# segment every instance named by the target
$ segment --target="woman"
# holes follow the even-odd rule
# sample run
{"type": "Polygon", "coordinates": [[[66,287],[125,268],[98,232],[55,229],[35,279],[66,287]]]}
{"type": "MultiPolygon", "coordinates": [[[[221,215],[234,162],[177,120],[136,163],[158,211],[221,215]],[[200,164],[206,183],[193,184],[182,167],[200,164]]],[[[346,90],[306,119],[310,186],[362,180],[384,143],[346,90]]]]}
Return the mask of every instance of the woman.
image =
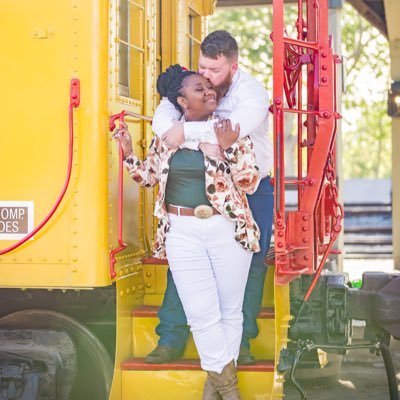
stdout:
{"type": "MultiPolygon", "coordinates": [[[[132,153],[132,142],[125,124],[115,135],[122,147],[125,158],[124,164],[132,178],[142,186],[150,187],[160,184],[154,214],[159,219],[154,255],[159,258],[167,258],[199,354],[202,368],[209,372],[202,399],[239,399],[235,365],[238,355],[242,332],[242,304],[252,253],[259,250],[259,232],[248,205],[246,195],[255,191],[259,182],[259,173],[252,150],[252,143],[248,137],[239,140],[233,146],[222,151],[223,155],[206,155],[199,151],[184,149],[169,149],[157,136],[153,139],[146,159],[142,162],[132,153]]],[[[157,89],[161,96],[168,98],[182,114],[185,121],[206,121],[216,109],[216,95],[207,78],[174,64],[158,77],[157,89]]],[[[221,137],[226,130],[232,130],[228,121],[221,121],[216,128],[217,136],[221,137]]]]}

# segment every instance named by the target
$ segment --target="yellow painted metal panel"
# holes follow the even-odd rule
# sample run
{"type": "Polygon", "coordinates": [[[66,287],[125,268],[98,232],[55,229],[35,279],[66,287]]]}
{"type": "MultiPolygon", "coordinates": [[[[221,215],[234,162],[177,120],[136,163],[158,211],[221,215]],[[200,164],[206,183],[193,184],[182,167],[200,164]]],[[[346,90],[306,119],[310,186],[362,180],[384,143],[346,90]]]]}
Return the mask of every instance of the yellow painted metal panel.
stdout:
{"type": "MultiPolygon", "coordinates": [[[[288,339],[287,335],[288,333],[289,321],[293,318],[290,314],[289,284],[281,285],[275,285],[274,297],[275,309],[275,369],[274,380],[271,395],[272,400],[283,398],[283,385],[285,380],[284,375],[278,373],[277,368],[281,349],[287,347],[288,339]]],[[[275,268],[269,268],[272,270],[275,268]]]]}
{"type": "MultiPolygon", "coordinates": [[[[29,200],[35,203],[35,226],[41,221],[54,204],[66,177],[68,148],[68,118],[69,88],[71,78],[79,78],[81,82],[81,104],[74,113],[75,147],[71,182],[65,197],[54,217],[34,239],[12,253],[2,256],[0,262],[0,286],[59,287],[89,287],[109,284],[108,271],[108,213],[107,194],[108,190],[107,165],[108,140],[107,135],[107,82],[108,48],[107,44],[108,18],[107,1],[90,1],[50,2],[43,0],[34,1],[3,1],[0,17],[5,40],[1,40],[1,53],[7,55],[0,65],[0,74],[9,78],[3,81],[2,90],[8,95],[1,98],[0,107],[8,118],[2,121],[2,145],[0,149],[0,179],[2,183],[0,200],[29,200]],[[14,270],[11,277],[6,272],[10,269],[14,270]]],[[[0,241],[1,248],[9,247],[14,241],[0,241]]]]}
{"type": "Polygon", "coordinates": [[[122,378],[120,364],[132,355],[132,342],[128,339],[131,334],[131,311],[135,305],[140,304],[143,296],[143,278],[141,265],[131,265],[132,270],[130,274],[121,279],[116,282],[117,320],[116,319],[117,331],[115,354],[115,361],[113,381],[109,398],[111,400],[121,400],[122,378]]]}

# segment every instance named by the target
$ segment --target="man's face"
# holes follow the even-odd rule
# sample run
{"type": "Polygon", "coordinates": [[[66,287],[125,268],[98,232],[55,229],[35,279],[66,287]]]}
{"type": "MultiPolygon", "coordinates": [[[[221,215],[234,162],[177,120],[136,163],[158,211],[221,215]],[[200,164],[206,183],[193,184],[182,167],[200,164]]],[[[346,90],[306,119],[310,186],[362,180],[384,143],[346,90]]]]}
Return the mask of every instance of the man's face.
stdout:
{"type": "Polygon", "coordinates": [[[228,90],[232,82],[232,78],[238,67],[237,61],[228,59],[223,55],[220,56],[216,59],[209,58],[204,56],[200,50],[198,66],[198,72],[209,80],[220,97],[224,96],[228,90]]]}

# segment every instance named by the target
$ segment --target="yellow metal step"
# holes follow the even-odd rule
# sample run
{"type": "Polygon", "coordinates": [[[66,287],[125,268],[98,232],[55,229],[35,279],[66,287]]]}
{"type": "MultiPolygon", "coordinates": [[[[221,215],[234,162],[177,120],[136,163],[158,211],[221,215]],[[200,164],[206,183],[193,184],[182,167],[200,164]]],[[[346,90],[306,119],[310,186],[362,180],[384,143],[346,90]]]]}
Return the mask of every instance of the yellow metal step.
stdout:
{"type": "MultiPolygon", "coordinates": [[[[132,312],[132,348],[134,357],[144,357],[156,347],[158,341],[158,337],[154,331],[159,321],[157,317],[159,306],[138,306],[132,312]]],[[[259,328],[259,334],[257,338],[251,341],[251,350],[256,359],[274,359],[274,345],[275,329],[274,310],[271,308],[263,307],[259,315],[257,321],[259,328]]],[[[182,359],[198,359],[198,354],[192,336],[190,336],[182,359]]]]}
{"type": "MultiPolygon", "coordinates": [[[[198,360],[183,360],[169,364],[156,365],[146,364],[143,358],[133,358],[121,364],[122,374],[122,400],[196,400],[201,399],[204,382],[206,378],[206,373],[201,370],[198,360]]],[[[251,366],[239,366],[238,375],[240,392],[243,400],[267,400],[271,398],[270,394],[272,390],[274,373],[274,365],[272,361],[266,360],[262,360],[251,366]]]]}

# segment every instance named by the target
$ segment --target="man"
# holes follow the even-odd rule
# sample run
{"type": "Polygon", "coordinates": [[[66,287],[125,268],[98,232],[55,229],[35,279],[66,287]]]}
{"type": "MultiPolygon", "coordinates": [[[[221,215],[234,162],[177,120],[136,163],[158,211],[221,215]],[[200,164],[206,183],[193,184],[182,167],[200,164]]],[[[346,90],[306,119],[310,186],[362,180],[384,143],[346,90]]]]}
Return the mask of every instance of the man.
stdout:
{"type": "MultiPolygon", "coordinates": [[[[243,306],[243,333],[238,364],[252,364],[256,361],[250,352],[249,339],[257,337],[258,331],[256,318],[260,309],[266,272],[264,258],[270,245],[273,209],[273,189],[270,183],[270,172],[273,164],[272,145],[267,136],[268,128],[268,94],[260,83],[238,67],[238,46],[236,41],[228,32],[220,30],[210,33],[201,44],[198,66],[198,72],[209,79],[217,93],[219,102],[216,118],[230,119],[232,126],[240,127],[240,136],[250,135],[254,145],[254,149],[262,180],[256,192],[248,197],[250,207],[261,232],[260,245],[261,251],[253,256],[246,288],[243,306]]],[[[163,363],[172,361],[182,356],[189,333],[185,315],[170,271],[168,271],[166,292],[162,306],[158,314],[160,322],[155,331],[160,337],[158,345],[146,358],[147,363],[163,363]]],[[[179,112],[167,99],[163,99],[155,112],[153,120],[153,129],[170,148],[181,147],[196,149],[200,148],[204,152],[213,151],[218,143],[214,130],[215,120],[204,122],[179,122],[181,116],[179,112]]],[[[225,145],[232,145],[237,139],[237,130],[230,129],[225,139],[225,145]]]]}

